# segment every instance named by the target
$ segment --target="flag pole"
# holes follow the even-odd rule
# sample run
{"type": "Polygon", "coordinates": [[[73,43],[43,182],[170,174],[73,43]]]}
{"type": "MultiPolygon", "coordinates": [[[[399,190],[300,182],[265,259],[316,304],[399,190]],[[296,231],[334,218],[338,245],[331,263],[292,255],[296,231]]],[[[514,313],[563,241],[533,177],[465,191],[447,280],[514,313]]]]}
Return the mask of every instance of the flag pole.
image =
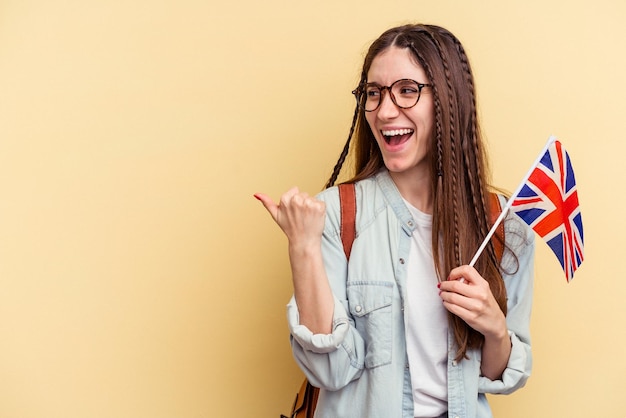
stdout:
{"type": "Polygon", "coordinates": [[[552,134],[548,140],[543,149],[515,191],[509,199],[498,217],[469,264],[472,268],[476,262],[489,241],[495,232],[497,228],[508,212],[514,200],[520,192],[523,187],[535,168],[538,164],[552,143],[556,142],[556,137],[552,134]]]}

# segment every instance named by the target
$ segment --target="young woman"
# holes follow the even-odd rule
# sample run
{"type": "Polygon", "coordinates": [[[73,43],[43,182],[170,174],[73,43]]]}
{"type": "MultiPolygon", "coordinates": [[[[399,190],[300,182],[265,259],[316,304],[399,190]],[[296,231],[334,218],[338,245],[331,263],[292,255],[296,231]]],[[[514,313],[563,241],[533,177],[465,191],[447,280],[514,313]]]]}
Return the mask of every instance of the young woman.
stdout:
{"type": "Polygon", "coordinates": [[[314,198],[294,188],[285,193],[278,204],[265,194],[255,194],[287,236],[295,295],[287,307],[294,357],[312,384],[321,388],[315,417],[403,417],[492,417],[485,393],[509,393],[525,385],[531,369],[529,323],[532,300],[534,235],[527,225],[511,216],[505,219],[505,253],[500,262],[491,243],[473,268],[467,265],[490,229],[490,188],[487,160],[478,124],[473,77],[467,56],[459,40],[446,29],[430,25],[407,25],[387,30],[372,44],[365,59],[360,83],[354,92],[357,103],[352,131],[325,191],[314,198]],[[355,183],[357,205],[356,236],[349,261],[344,254],[340,234],[340,206],[337,187],[333,187],[354,137],[355,175],[349,182],[355,183]]]}

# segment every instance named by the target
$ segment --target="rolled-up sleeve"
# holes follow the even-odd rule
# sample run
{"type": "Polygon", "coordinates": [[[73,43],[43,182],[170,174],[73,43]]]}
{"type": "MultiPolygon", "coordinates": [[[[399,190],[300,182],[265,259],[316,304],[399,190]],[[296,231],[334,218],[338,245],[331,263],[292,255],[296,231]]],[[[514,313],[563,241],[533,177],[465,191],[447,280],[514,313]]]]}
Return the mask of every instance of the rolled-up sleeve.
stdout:
{"type": "Polygon", "coordinates": [[[311,351],[315,353],[329,353],[338,349],[345,340],[347,334],[350,330],[350,325],[343,305],[335,299],[332,332],[331,334],[313,334],[306,326],[299,324],[299,314],[295,298],[292,298],[288,305],[288,321],[291,335],[295,342],[305,350],[311,351]]]}

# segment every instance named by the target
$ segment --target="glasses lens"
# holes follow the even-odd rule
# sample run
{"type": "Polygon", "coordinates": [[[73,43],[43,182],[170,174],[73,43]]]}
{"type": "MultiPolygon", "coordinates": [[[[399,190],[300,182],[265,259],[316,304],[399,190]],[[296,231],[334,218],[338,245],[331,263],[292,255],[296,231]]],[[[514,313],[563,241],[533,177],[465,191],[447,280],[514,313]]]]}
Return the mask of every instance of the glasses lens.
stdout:
{"type": "Polygon", "coordinates": [[[391,87],[391,91],[395,99],[397,105],[402,108],[409,108],[415,106],[419,99],[420,95],[420,89],[418,83],[412,80],[397,80],[391,87]]]}
{"type": "Polygon", "coordinates": [[[379,105],[382,95],[381,88],[374,84],[366,84],[363,89],[362,95],[361,104],[364,110],[368,111],[372,111],[376,109],[379,105]]]}

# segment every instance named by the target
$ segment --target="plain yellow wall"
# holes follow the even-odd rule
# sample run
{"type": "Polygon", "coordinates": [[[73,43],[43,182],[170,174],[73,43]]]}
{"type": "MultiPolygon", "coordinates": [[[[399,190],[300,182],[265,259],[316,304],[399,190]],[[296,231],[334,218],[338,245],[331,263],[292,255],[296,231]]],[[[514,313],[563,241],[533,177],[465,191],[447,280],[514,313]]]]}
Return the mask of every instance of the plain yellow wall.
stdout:
{"type": "Polygon", "coordinates": [[[261,190],[275,197],[294,184],[312,193],[319,191],[343,146],[353,110],[352,90],[366,46],[387,27],[410,21],[440,24],[454,31],[465,45],[475,69],[482,120],[492,156],[495,183],[513,190],[551,133],[559,136],[568,149],[576,169],[585,226],[586,260],[570,285],[546,245],[538,245],[535,300],[532,322],[535,368],[527,387],[509,397],[492,397],[496,417],[625,417],[626,404],[626,327],[623,218],[625,170],[626,6],[622,0],[572,1],[418,1],[324,0],[313,2],[284,1],[114,0],[1,0],[0,5],[0,417],[5,418],[144,418],[275,417],[288,411],[302,376],[291,358],[284,310],[291,292],[285,239],[251,195],[261,190]]]}

